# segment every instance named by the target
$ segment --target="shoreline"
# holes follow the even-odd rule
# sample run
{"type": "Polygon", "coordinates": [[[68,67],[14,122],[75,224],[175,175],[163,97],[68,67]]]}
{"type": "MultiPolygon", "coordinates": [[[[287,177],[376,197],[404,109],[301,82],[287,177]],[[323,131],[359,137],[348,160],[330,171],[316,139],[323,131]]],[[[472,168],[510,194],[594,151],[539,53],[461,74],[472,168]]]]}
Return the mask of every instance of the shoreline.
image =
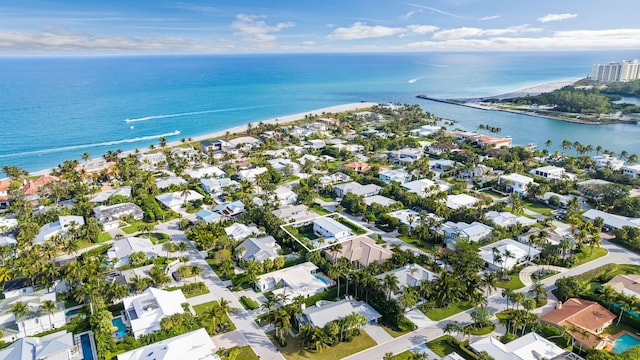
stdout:
{"type": "MultiPolygon", "coordinates": [[[[189,142],[198,142],[204,140],[221,137],[228,133],[233,134],[245,132],[249,125],[255,126],[260,123],[267,124],[273,124],[278,123],[284,125],[303,119],[307,116],[320,116],[323,114],[337,113],[349,111],[355,111],[371,107],[380,104],[375,102],[357,102],[331,106],[323,108],[267,119],[252,121],[248,123],[205,134],[192,137],[189,142]]],[[[89,167],[93,170],[103,168],[99,165],[104,163],[104,159],[101,157],[85,162],[79,159],[79,165],[83,167],[89,167]]],[[[49,168],[41,170],[29,172],[29,176],[38,176],[49,175],[54,168],[49,168]]],[[[166,147],[171,148],[184,144],[182,141],[178,140],[167,143],[166,147]]],[[[142,149],[137,149],[140,154],[147,153],[153,150],[146,148],[142,149]]],[[[121,156],[125,156],[133,153],[137,150],[122,151],[121,156]]]]}
{"type": "Polygon", "coordinates": [[[538,83],[528,86],[518,88],[502,93],[494,95],[465,98],[453,99],[468,102],[476,102],[483,99],[504,99],[517,97],[521,97],[529,95],[538,95],[540,94],[554,91],[566,86],[574,84],[583,78],[572,78],[570,79],[564,79],[553,81],[538,83]]]}

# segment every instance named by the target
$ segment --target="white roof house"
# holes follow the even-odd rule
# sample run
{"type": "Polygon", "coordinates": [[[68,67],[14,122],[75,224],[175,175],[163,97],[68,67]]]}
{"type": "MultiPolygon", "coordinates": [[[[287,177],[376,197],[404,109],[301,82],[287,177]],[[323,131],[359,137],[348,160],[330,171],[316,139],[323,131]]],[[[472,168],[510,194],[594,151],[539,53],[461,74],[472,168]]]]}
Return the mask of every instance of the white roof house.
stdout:
{"type": "Polygon", "coordinates": [[[132,332],[135,338],[152,333],[160,329],[160,323],[163,318],[179,313],[184,313],[183,303],[187,301],[181,290],[167,291],[151,287],[140,294],[123,299],[124,313],[127,318],[130,322],[132,332]]]}
{"type": "Polygon", "coordinates": [[[530,226],[536,224],[536,220],[522,216],[518,216],[513,214],[509,212],[502,212],[490,211],[485,214],[485,219],[491,221],[496,225],[502,227],[506,227],[511,226],[517,224],[524,226],[530,226]]]}
{"type": "Polygon", "coordinates": [[[447,207],[455,210],[464,207],[468,207],[472,206],[480,200],[470,195],[464,194],[459,194],[457,195],[448,195],[446,199],[446,205],[447,207]]]}
{"type": "Polygon", "coordinates": [[[413,229],[420,225],[420,214],[412,209],[403,209],[388,213],[388,215],[398,219],[402,223],[408,226],[413,229]]]}
{"type": "Polygon", "coordinates": [[[396,201],[387,197],[380,195],[372,195],[374,196],[369,196],[364,198],[364,201],[368,207],[375,203],[384,206],[388,206],[392,205],[397,202],[396,201]]]}
{"type": "Polygon", "coordinates": [[[252,148],[261,144],[261,141],[251,136],[243,136],[241,137],[240,137],[229,140],[230,141],[228,142],[237,147],[241,147],[252,148]]]}
{"type": "Polygon", "coordinates": [[[235,248],[238,249],[245,249],[239,254],[239,258],[246,261],[254,260],[255,261],[261,262],[267,259],[274,259],[281,256],[279,253],[281,249],[280,245],[278,244],[273,236],[266,236],[258,238],[248,238],[235,248]]]}
{"type": "Polygon", "coordinates": [[[216,212],[210,211],[212,210],[203,209],[201,210],[200,210],[195,214],[198,221],[201,221],[205,223],[212,223],[220,221],[222,219],[222,215],[216,212]]]}
{"type": "Polygon", "coordinates": [[[460,238],[464,238],[471,242],[476,242],[487,238],[493,232],[493,228],[482,223],[476,222],[469,224],[462,222],[455,223],[449,221],[438,227],[437,231],[441,233],[445,236],[445,243],[448,248],[455,248],[456,241],[460,238]]]}
{"type": "Polygon", "coordinates": [[[45,289],[33,292],[31,287],[22,288],[26,291],[21,294],[18,290],[14,291],[8,291],[5,284],[4,294],[11,297],[0,300],[0,326],[2,329],[1,339],[4,341],[12,341],[25,336],[30,336],[61,327],[66,325],[65,312],[65,306],[63,301],[58,302],[57,297],[55,292],[49,292],[45,289]],[[28,315],[17,322],[13,310],[13,306],[20,301],[28,307],[28,315]],[[52,314],[45,313],[41,309],[42,304],[48,300],[52,301],[56,304],[57,308],[52,314]]]}
{"type": "Polygon", "coordinates": [[[275,158],[277,159],[272,159],[267,161],[273,168],[275,170],[279,172],[283,172],[288,166],[292,174],[299,173],[301,169],[301,166],[297,163],[292,161],[292,160],[284,158],[275,158]]]}
{"type": "Polygon", "coordinates": [[[528,257],[534,258],[539,255],[540,251],[535,248],[511,239],[504,239],[499,241],[479,248],[479,256],[488,264],[490,268],[497,269],[503,268],[507,270],[511,270],[516,265],[527,261],[528,257]],[[499,254],[500,260],[495,259],[494,254],[499,254]],[[506,255],[511,254],[511,256],[506,255]]]}
{"type": "Polygon", "coordinates": [[[303,324],[308,323],[317,328],[323,328],[330,322],[341,319],[353,313],[359,314],[363,316],[367,319],[367,324],[375,324],[382,315],[367,303],[362,301],[351,301],[347,299],[342,299],[342,300],[318,306],[318,304],[304,309],[301,318],[303,324]]]}
{"type": "Polygon", "coordinates": [[[497,339],[491,336],[481,339],[469,345],[474,351],[478,352],[486,351],[490,356],[496,360],[529,360],[552,359],[558,359],[568,352],[535,332],[531,332],[506,344],[504,344],[497,339]]]}
{"type": "Polygon", "coordinates": [[[262,174],[268,171],[269,170],[265,167],[257,167],[249,169],[243,170],[238,171],[237,176],[238,174],[239,179],[243,180],[254,181],[258,175],[262,174]]]}
{"type": "Polygon", "coordinates": [[[302,204],[298,205],[289,205],[283,206],[277,209],[272,211],[272,214],[277,217],[277,218],[286,222],[300,220],[300,219],[309,217],[310,214],[306,205],[302,204]]]}
{"type": "MultiPolygon", "coordinates": [[[[397,278],[400,291],[401,292],[403,287],[414,287],[419,285],[423,280],[430,281],[434,281],[438,279],[438,275],[417,264],[411,264],[380,274],[375,277],[378,279],[383,279],[388,274],[393,274],[397,278]]],[[[399,294],[392,294],[395,296],[399,294]]]]}
{"type": "Polygon", "coordinates": [[[315,276],[318,267],[309,261],[301,264],[285,268],[269,273],[261,275],[255,285],[257,291],[266,291],[274,289],[274,295],[283,293],[289,295],[289,299],[293,299],[298,296],[304,297],[322,292],[330,285],[324,282],[327,281],[315,276]]]}
{"type": "Polygon", "coordinates": [[[260,234],[260,230],[254,226],[249,227],[241,223],[235,223],[225,228],[225,233],[230,237],[236,240],[241,240],[251,236],[260,234]]]}
{"type": "Polygon", "coordinates": [[[236,181],[228,178],[205,178],[200,180],[200,184],[203,190],[212,195],[221,195],[225,187],[234,188],[239,188],[240,184],[236,181]]]}
{"type": "Polygon", "coordinates": [[[613,170],[620,170],[624,165],[624,161],[616,158],[607,154],[603,154],[599,155],[593,156],[593,160],[595,163],[597,169],[609,168],[613,170]]]}
{"type": "Polygon", "coordinates": [[[107,206],[107,205],[98,206],[93,208],[94,216],[100,225],[103,225],[104,230],[110,230],[119,227],[121,218],[127,218],[130,216],[136,220],[141,220],[144,216],[144,212],[138,205],[128,202],[117,204],[107,206]]]}
{"type": "Polygon", "coordinates": [[[211,338],[203,327],[200,329],[164,340],[117,355],[117,360],[172,360],[176,359],[203,360],[220,360],[219,356],[215,354],[216,347],[211,338]]]}
{"type": "Polygon", "coordinates": [[[594,209],[590,209],[581,215],[586,219],[591,221],[599,217],[604,220],[604,225],[614,229],[618,229],[627,226],[636,228],[640,227],[640,218],[631,218],[619,215],[612,214],[599,210],[594,209]]]}
{"type": "Polygon", "coordinates": [[[343,182],[347,182],[351,180],[351,177],[341,172],[337,172],[337,173],[322,176],[318,179],[321,184],[326,185],[343,182]]]}
{"type": "Polygon", "coordinates": [[[378,175],[379,179],[387,183],[389,183],[393,181],[398,182],[402,184],[411,176],[406,170],[402,169],[387,169],[379,172],[378,175]]]}
{"type": "Polygon", "coordinates": [[[314,233],[319,236],[325,238],[326,242],[340,241],[352,235],[353,235],[351,231],[348,227],[333,219],[329,217],[323,216],[325,217],[319,217],[312,220],[314,233]]]}
{"type": "Polygon", "coordinates": [[[451,188],[448,185],[439,183],[439,185],[433,181],[425,178],[423,179],[416,180],[402,184],[402,187],[406,189],[410,192],[418,195],[424,197],[430,194],[435,191],[447,191],[451,188]]]}
{"type": "Polygon", "coordinates": [[[157,187],[162,190],[167,188],[171,186],[171,185],[175,185],[177,186],[187,184],[187,181],[181,177],[173,176],[165,178],[161,179],[158,179],[156,182],[157,187]]]}
{"type": "Polygon", "coordinates": [[[326,145],[325,141],[321,139],[314,139],[312,140],[308,140],[307,142],[307,146],[312,148],[316,150],[319,150],[325,147],[326,145]]]}
{"type": "Polygon", "coordinates": [[[82,358],[82,353],[78,351],[78,346],[74,345],[73,334],[64,330],[40,337],[27,337],[19,339],[10,345],[0,351],[0,360],[78,360],[82,358]]]}
{"type": "Polygon", "coordinates": [[[633,178],[637,178],[640,177],[640,164],[636,164],[634,165],[627,165],[622,168],[623,174],[627,175],[633,178]]]}
{"type": "Polygon", "coordinates": [[[527,192],[527,186],[532,183],[534,183],[534,179],[530,177],[522,175],[515,173],[505,175],[501,175],[499,178],[499,184],[505,187],[507,192],[514,192],[521,196],[526,196],[527,192]]]}
{"type": "Polygon", "coordinates": [[[279,204],[281,206],[293,204],[297,201],[298,195],[290,189],[286,187],[282,186],[278,186],[273,192],[275,199],[279,204]]]}
{"type": "Polygon", "coordinates": [[[347,183],[338,184],[334,186],[334,191],[338,197],[344,197],[346,194],[351,193],[357,195],[366,197],[376,195],[380,192],[381,188],[380,186],[373,184],[362,185],[356,182],[349,182],[347,183]]]}
{"type": "Polygon", "coordinates": [[[244,212],[245,212],[245,206],[243,202],[238,200],[232,202],[220,204],[216,206],[213,210],[219,212],[221,215],[231,217],[236,216],[244,212]]]}
{"type": "Polygon", "coordinates": [[[165,161],[166,160],[166,156],[161,152],[155,152],[153,153],[145,153],[138,155],[137,159],[140,162],[144,165],[147,165],[156,166],[160,163],[165,161]]]}
{"type": "Polygon", "coordinates": [[[110,197],[117,196],[122,196],[127,198],[131,197],[131,193],[132,189],[131,186],[122,186],[122,187],[105,190],[98,193],[92,195],[89,201],[93,203],[99,203],[108,201],[110,197]]]}
{"type": "Polygon", "coordinates": [[[567,173],[565,169],[561,167],[551,166],[546,166],[533,169],[529,172],[532,175],[539,176],[548,179],[561,179],[565,178],[569,179],[573,179],[577,176],[575,174],[567,173]]]}
{"type": "Polygon", "coordinates": [[[50,239],[54,236],[61,232],[66,231],[74,224],[79,228],[81,226],[85,224],[83,216],[59,216],[59,220],[57,221],[46,224],[40,228],[38,235],[33,239],[33,244],[39,244],[44,242],[50,239]]]}
{"type": "Polygon", "coordinates": [[[220,178],[226,176],[226,172],[225,172],[216,166],[203,167],[205,168],[196,169],[186,172],[186,175],[188,175],[195,179],[208,178],[220,178]]]}
{"type": "Polygon", "coordinates": [[[181,191],[170,193],[165,193],[154,197],[167,208],[174,209],[180,208],[187,202],[204,199],[204,196],[192,190],[189,190],[188,193],[183,195],[181,191]]]}
{"type": "Polygon", "coordinates": [[[142,252],[146,254],[147,258],[151,258],[159,255],[155,250],[154,246],[150,239],[137,237],[127,237],[115,240],[112,247],[107,252],[107,258],[111,260],[117,261],[115,267],[119,267],[130,264],[129,259],[130,254],[134,252],[142,252]]]}

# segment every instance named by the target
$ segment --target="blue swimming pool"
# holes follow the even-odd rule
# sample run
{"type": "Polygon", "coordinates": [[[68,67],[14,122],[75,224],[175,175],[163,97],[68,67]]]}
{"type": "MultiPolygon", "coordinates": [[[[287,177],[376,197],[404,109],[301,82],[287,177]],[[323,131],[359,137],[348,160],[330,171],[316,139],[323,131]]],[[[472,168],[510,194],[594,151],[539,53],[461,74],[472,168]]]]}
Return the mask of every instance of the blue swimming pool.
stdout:
{"type": "Polygon", "coordinates": [[[116,327],[115,331],[115,335],[119,337],[123,337],[127,335],[127,327],[124,323],[122,317],[112,318],[112,324],[116,327]]]}
{"type": "Polygon", "coordinates": [[[83,360],[94,360],[90,336],[90,335],[86,333],[80,336],[81,346],[83,354],[83,360]]]}
{"type": "Polygon", "coordinates": [[[78,308],[76,309],[70,310],[65,312],[65,314],[67,317],[71,317],[78,314],[82,309],[83,308],[78,308]]]}
{"type": "Polygon", "coordinates": [[[324,284],[329,285],[329,284],[328,280],[323,277],[319,275],[314,275],[315,277],[316,278],[324,283],[324,284]]]}
{"type": "Polygon", "coordinates": [[[640,339],[630,334],[626,333],[616,339],[615,345],[613,349],[614,353],[618,354],[630,348],[640,344],[640,339]]]}

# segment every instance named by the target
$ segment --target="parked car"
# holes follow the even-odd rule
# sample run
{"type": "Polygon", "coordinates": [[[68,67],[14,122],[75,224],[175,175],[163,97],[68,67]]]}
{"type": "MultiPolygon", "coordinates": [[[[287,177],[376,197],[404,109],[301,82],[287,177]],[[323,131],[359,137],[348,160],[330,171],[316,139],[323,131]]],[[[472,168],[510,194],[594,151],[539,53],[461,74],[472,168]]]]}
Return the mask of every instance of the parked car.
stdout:
{"type": "Polygon", "coordinates": [[[172,278],[176,281],[181,281],[182,279],[183,278],[179,275],[177,271],[175,271],[171,273],[172,278]]]}

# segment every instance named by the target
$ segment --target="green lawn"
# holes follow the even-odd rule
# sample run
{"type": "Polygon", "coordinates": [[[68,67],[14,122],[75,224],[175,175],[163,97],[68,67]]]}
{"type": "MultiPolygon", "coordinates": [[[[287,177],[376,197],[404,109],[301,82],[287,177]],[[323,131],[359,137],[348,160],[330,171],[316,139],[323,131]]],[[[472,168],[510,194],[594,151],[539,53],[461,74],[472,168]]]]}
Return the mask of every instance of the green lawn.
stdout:
{"type": "Polygon", "coordinates": [[[598,247],[593,248],[593,254],[591,248],[587,246],[588,247],[584,247],[580,253],[576,254],[578,260],[573,267],[578,266],[601,257],[607,255],[608,251],[604,248],[598,247]]]}
{"type": "Polygon", "coordinates": [[[242,347],[237,346],[229,349],[220,350],[216,353],[221,356],[225,356],[230,352],[236,350],[234,349],[238,349],[240,352],[235,359],[238,360],[258,360],[260,359],[255,353],[249,345],[245,346],[240,346],[242,347]]]}
{"type": "Polygon", "coordinates": [[[432,253],[434,249],[435,248],[440,246],[434,244],[423,241],[411,236],[412,235],[399,235],[397,238],[408,244],[420,249],[426,252],[432,253]]]}
{"type": "Polygon", "coordinates": [[[424,314],[432,320],[439,321],[461,312],[469,309],[473,307],[472,303],[466,302],[459,303],[454,303],[450,304],[449,308],[438,308],[436,307],[430,308],[434,303],[428,303],[420,309],[426,308],[426,311],[423,311],[424,314]]]}
{"type": "MultiPolygon", "coordinates": [[[[205,287],[203,291],[192,291],[194,292],[183,291],[185,298],[190,298],[210,293],[209,289],[205,287]]],[[[190,284],[184,284],[184,285],[172,287],[165,288],[164,290],[169,291],[179,290],[183,290],[184,287],[190,284]]]]}
{"type": "Polygon", "coordinates": [[[552,214],[551,212],[553,209],[544,204],[539,202],[523,201],[523,207],[527,209],[538,213],[547,216],[551,216],[552,214]]]}
{"type": "MultiPolygon", "coordinates": [[[[196,312],[196,316],[198,317],[205,313],[209,309],[219,303],[216,300],[209,302],[193,306],[194,311],[196,312]]],[[[229,324],[229,325],[224,332],[228,332],[236,330],[235,326],[226,313],[221,320],[219,318],[219,322],[223,323],[225,322],[229,324]]],[[[213,333],[209,332],[210,326],[209,322],[199,318],[200,323],[207,331],[211,335],[215,335],[219,333],[213,333]]]]}
{"type": "Polygon", "coordinates": [[[113,239],[112,238],[112,236],[107,232],[102,232],[98,237],[97,242],[98,240],[98,244],[99,243],[113,239]]]}
{"type": "Polygon", "coordinates": [[[273,338],[274,333],[270,332],[267,334],[272,341],[285,358],[289,360],[339,360],[356,353],[376,345],[375,341],[362,330],[359,336],[355,336],[351,342],[342,342],[332,347],[328,347],[320,352],[309,351],[302,349],[299,339],[287,336],[287,346],[281,347],[273,338]]]}
{"type": "MultiPolygon", "coordinates": [[[[383,323],[378,324],[390,335],[394,338],[404,335],[412,331],[414,330],[406,329],[407,330],[395,329],[390,327],[383,323]]],[[[404,317],[402,321],[402,322],[408,326],[415,328],[415,326],[410,320],[405,317],[404,317]]]]}
{"type": "Polygon", "coordinates": [[[426,343],[427,347],[436,354],[443,357],[453,352],[455,352],[455,348],[450,345],[447,340],[452,336],[448,335],[445,335],[440,337],[439,337],[426,343]]]}
{"type": "Polygon", "coordinates": [[[314,206],[309,208],[309,210],[310,210],[321,216],[327,215],[331,213],[331,212],[322,207],[318,207],[314,206]]]}
{"type": "Polygon", "coordinates": [[[137,222],[130,223],[129,226],[127,226],[120,229],[127,234],[131,234],[139,231],[137,227],[141,225],[146,223],[142,221],[135,221],[137,222]]]}
{"type": "Polygon", "coordinates": [[[145,234],[141,234],[140,237],[149,238],[154,245],[159,244],[161,244],[170,241],[170,238],[168,234],[158,232],[150,232],[152,233],[145,234]]]}
{"type": "Polygon", "coordinates": [[[497,282],[496,287],[505,289],[509,289],[516,290],[524,287],[524,284],[520,281],[518,273],[514,275],[510,275],[510,280],[506,282],[497,282]]]}
{"type": "Polygon", "coordinates": [[[313,225],[304,225],[306,226],[301,226],[296,228],[298,231],[299,235],[303,238],[308,238],[309,240],[313,240],[318,239],[318,237],[313,231],[313,225]]]}

